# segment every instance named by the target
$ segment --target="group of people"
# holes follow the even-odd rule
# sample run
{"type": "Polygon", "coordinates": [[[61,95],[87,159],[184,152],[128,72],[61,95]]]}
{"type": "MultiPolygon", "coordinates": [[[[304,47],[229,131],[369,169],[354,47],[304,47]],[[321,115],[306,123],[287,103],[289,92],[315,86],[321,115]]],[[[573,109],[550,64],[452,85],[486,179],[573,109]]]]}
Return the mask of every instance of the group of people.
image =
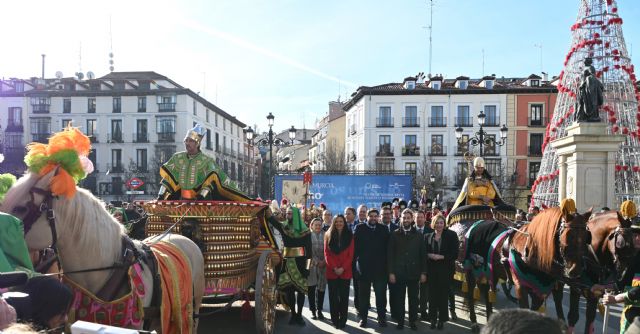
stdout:
{"type": "Polygon", "coordinates": [[[308,296],[312,319],[325,319],[323,312],[325,292],[328,285],[330,320],[337,330],[346,327],[349,296],[351,282],[354,287],[354,303],[360,318],[359,327],[367,327],[372,287],[375,295],[378,326],[387,327],[387,303],[391,317],[397,324],[397,328],[405,328],[405,300],[408,299],[408,326],[415,330],[420,319],[429,321],[432,328],[441,329],[449,319],[448,304],[455,266],[454,262],[458,255],[458,239],[455,233],[446,229],[444,216],[436,204],[430,212],[405,208],[400,212],[400,205],[396,205],[398,214],[394,216],[394,203],[385,201],[379,210],[361,205],[357,208],[346,207],[343,213],[333,215],[326,207],[321,217],[313,218],[308,225],[303,221],[298,208],[291,206],[267,214],[270,226],[281,235],[284,262],[278,280],[278,287],[284,294],[291,311],[290,324],[305,325],[301,314],[305,299],[308,296]]]}

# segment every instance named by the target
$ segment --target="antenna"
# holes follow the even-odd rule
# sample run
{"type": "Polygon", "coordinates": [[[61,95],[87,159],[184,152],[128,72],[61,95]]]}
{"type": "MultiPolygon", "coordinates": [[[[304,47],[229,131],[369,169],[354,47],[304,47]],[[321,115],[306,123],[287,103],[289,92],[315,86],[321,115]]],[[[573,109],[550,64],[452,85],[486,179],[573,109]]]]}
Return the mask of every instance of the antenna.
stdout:
{"type": "Polygon", "coordinates": [[[485,69],[485,52],[483,48],[482,50],[482,77],[484,77],[485,69]]]}
{"type": "Polygon", "coordinates": [[[82,42],[80,42],[79,47],[79,62],[78,64],[79,68],[78,72],[82,72],[82,42]]]}
{"type": "Polygon", "coordinates": [[[112,17],[110,14],[109,19],[109,34],[110,44],[109,63],[109,68],[110,72],[113,72],[114,70],[114,62],[113,57],[114,59],[113,48],[113,43],[112,24],[112,17]]]}
{"type": "Polygon", "coordinates": [[[432,76],[432,41],[433,21],[433,9],[434,3],[433,5],[433,0],[429,0],[430,2],[430,20],[429,25],[430,26],[426,27],[429,31],[429,60],[428,58],[429,63],[429,67],[428,78],[430,79],[432,76]]]}
{"type": "Polygon", "coordinates": [[[543,47],[542,43],[537,43],[533,46],[540,49],[540,72],[543,72],[543,53],[542,49],[543,47]]]}
{"type": "Polygon", "coordinates": [[[206,98],[206,72],[203,72],[203,88],[202,90],[203,94],[203,98],[206,98]]]}

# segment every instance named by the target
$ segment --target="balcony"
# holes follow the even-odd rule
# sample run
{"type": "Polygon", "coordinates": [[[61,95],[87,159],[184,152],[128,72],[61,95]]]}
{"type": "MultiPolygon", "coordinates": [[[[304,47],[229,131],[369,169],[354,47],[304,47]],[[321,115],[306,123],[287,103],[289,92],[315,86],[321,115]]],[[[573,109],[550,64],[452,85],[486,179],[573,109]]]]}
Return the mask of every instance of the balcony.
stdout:
{"type": "Polygon", "coordinates": [[[107,164],[107,171],[110,173],[122,173],[124,172],[124,168],[121,162],[119,162],[115,164],[107,164]]]}
{"type": "Polygon", "coordinates": [[[420,147],[413,145],[406,145],[402,147],[402,156],[420,156],[420,147]]]}
{"type": "Polygon", "coordinates": [[[467,152],[469,152],[469,146],[459,146],[461,145],[457,146],[456,152],[453,154],[456,156],[462,156],[467,152]]]}
{"type": "Polygon", "coordinates": [[[115,113],[121,113],[121,106],[113,106],[113,108],[112,112],[115,113]]]}
{"type": "Polygon", "coordinates": [[[446,147],[441,145],[432,145],[429,149],[428,155],[431,156],[446,156],[447,154],[446,147]]]}
{"type": "Polygon", "coordinates": [[[175,132],[159,132],[157,133],[158,137],[158,142],[175,142],[175,132]]]}
{"type": "Polygon", "coordinates": [[[121,132],[115,132],[113,133],[109,133],[107,142],[110,143],[123,143],[123,137],[121,132]]]}
{"type": "Polygon", "coordinates": [[[175,109],[176,103],[158,103],[158,108],[159,112],[175,112],[175,109]]]}
{"type": "Polygon", "coordinates": [[[42,143],[46,143],[48,142],[48,138],[52,135],[49,133],[32,133],[32,141],[35,142],[42,143]]]}
{"type": "Polygon", "coordinates": [[[499,127],[500,125],[500,121],[499,117],[486,117],[484,127],[499,127]]]}
{"type": "Polygon", "coordinates": [[[147,143],[149,142],[148,133],[146,132],[137,132],[139,133],[134,133],[132,138],[133,138],[134,143],[147,143]]]}
{"type": "Polygon", "coordinates": [[[378,146],[376,150],[376,157],[393,157],[394,155],[394,148],[389,145],[381,145],[383,146],[378,146]]]}
{"type": "Polygon", "coordinates": [[[49,113],[50,109],[50,105],[46,104],[35,104],[37,105],[32,105],[33,111],[33,113],[49,113]]]}
{"type": "Polygon", "coordinates": [[[541,145],[535,145],[533,146],[528,146],[528,151],[527,149],[528,155],[528,156],[533,157],[541,157],[542,155],[542,149],[541,145]]]}
{"type": "Polygon", "coordinates": [[[137,112],[142,113],[146,112],[146,106],[144,107],[138,107],[137,112]]]}
{"type": "Polygon", "coordinates": [[[228,156],[229,154],[230,156],[230,152],[231,150],[229,148],[225,147],[223,147],[223,154],[228,156]]]}
{"type": "Polygon", "coordinates": [[[430,117],[429,120],[429,127],[446,127],[447,125],[447,118],[445,117],[430,117]]]}
{"type": "Polygon", "coordinates": [[[495,146],[492,146],[488,147],[484,147],[483,150],[483,156],[499,156],[499,150],[497,150],[495,146]]]}
{"type": "Polygon", "coordinates": [[[473,118],[471,117],[455,117],[455,126],[458,127],[472,127],[473,125],[473,118]]]}
{"type": "Polygon", "coordinates": [[[351,135],[355,135],[357,132],[355,124],[354,124],[350,126],[349,127],[349,134],[351,135]]]}
{"type": "Polygon", "coordinates": [[[87,135],[89,138],[91,143],[97,143],[100,141],[98,140],[99,134],[94,132],[95,133],[87,134],[87,135]]]}
{"type": "Polygon", "coordinates": [[[236,157],[236,151],[232,149],[230,151],[230,156],[232,157],[236,157]]]}
{"type": "Polygon", "coordinates": [[[146,173],[150,170],[148,170],[148,165],[144,164],[142,165],[137,165],[136,167],[136,171],[139,173],[146,173]]]}
{"type": "Polygon", "coordinates": [[[405,127],[419,127],[420,125],[420,118],[418,117],[403,117],[402,120],[402,126],[405,127]]]}
{"type": "Polygon", "coordinates": [[[547,122],[546,122],[545,118],[533,118],[529,117],[528,120],[528,126],[531,127],[545,127],[547,122]]]}
{"type": "Polygon", "coordinates": [[[376,127],[393,127],[393,118],[391,117],[385,117],[381,118],[376,118],[376,127]]]}
{"type": "Polygon", "coordinates": [[[23,132],[24,130],[23,124],[22,124],[21,120],[9,119],[8,122],[6,130],[6,132],[23,132]]]}

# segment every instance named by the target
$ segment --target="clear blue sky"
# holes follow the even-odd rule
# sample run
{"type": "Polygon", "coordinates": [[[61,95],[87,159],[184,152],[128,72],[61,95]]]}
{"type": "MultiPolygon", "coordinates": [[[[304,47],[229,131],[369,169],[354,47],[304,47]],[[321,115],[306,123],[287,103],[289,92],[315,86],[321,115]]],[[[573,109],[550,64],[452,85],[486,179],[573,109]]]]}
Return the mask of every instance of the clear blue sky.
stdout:
{"type": "MultiPolygon", "coordinates": [[[[101,76],[107,73],[110,44],[109,23],[111,17],[116,71],[156,71],[201,94],[247,124],[265,129],[267,113],[276,115],[275,130],[283,130],[291,125],[312,127],[314,121],[328,111],[327,101],[348,97],[359,86],[401,81],[404,77],[428,70],[428,36],[429,0],[336,0],[314,1],[306,0],[124,1],[100,2],[75,0],[71,1],[14,1],[3,3],[0,18],[3,24],[2,51],[0,55],[0,78],[40,76],[40,54],[47,53],[46,75],[51,78],[58,69],[69,77],[81,68],[83,72],[90,70],[101,76]]],[[[553,76],[558,74],[570,45],[570,27],[576,19],[579,0],[437,0],[434,7],[433,26],[433,72],[452,77],[463,75],[478,77],[482,75],[482,48],[485,54],[485,73],[500,76],[524,76],[540,72],[540,50],[534,44],[542,44],[543,70],[553,76]]],[[[619,0],[618,4],[628,48],[633,52],[633,63],[640,61],[640,24],[632,19],[640,16],[640,3],[636,0],[619,0]]]]}

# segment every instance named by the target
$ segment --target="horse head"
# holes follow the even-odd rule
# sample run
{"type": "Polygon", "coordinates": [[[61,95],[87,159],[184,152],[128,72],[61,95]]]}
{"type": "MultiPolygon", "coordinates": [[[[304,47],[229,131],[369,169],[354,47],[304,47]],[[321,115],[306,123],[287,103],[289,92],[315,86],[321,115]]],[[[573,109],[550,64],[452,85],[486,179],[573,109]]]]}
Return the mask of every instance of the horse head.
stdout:
{"type": "Polygon", "coordinates": [[[19,180],[6,194],[5,199],[0,207],[0,211],[8,213],[15,216],[23,221],[24,226],[25,238],[28,248],[32,250],[39,250],[44,249],[55,244],[57,237],[56,228],[53,217],[52,205],[54,197],[51,193],[50,188],[50,183],[57,170],[55,169],[43,176],[32,173],[27,174],[19,180]]]}
{"type": "Polygon", "coordinates": [[[616,212],[617,220],[619,224],[607,237],[607,251],[611,254],[617,277],[619,278],[623,277],[631,262],[636,252],[633,241],[633,232],[631,228],[631,221],[624,219],[619,212],[616,212]]]}
{"type": "Polygon", "coordinates": [[[583,269],[583,258],[588,251],[588,245],[591,241],[591,234],[587,227],[587,223],[592,213],[591,209],[583,214],[568,214],[563,216],[559,224],[558,233],[558,246],[557,248],[564,271],[562,274],[569,279],[575,279],[579,277],[583,269]]]}

